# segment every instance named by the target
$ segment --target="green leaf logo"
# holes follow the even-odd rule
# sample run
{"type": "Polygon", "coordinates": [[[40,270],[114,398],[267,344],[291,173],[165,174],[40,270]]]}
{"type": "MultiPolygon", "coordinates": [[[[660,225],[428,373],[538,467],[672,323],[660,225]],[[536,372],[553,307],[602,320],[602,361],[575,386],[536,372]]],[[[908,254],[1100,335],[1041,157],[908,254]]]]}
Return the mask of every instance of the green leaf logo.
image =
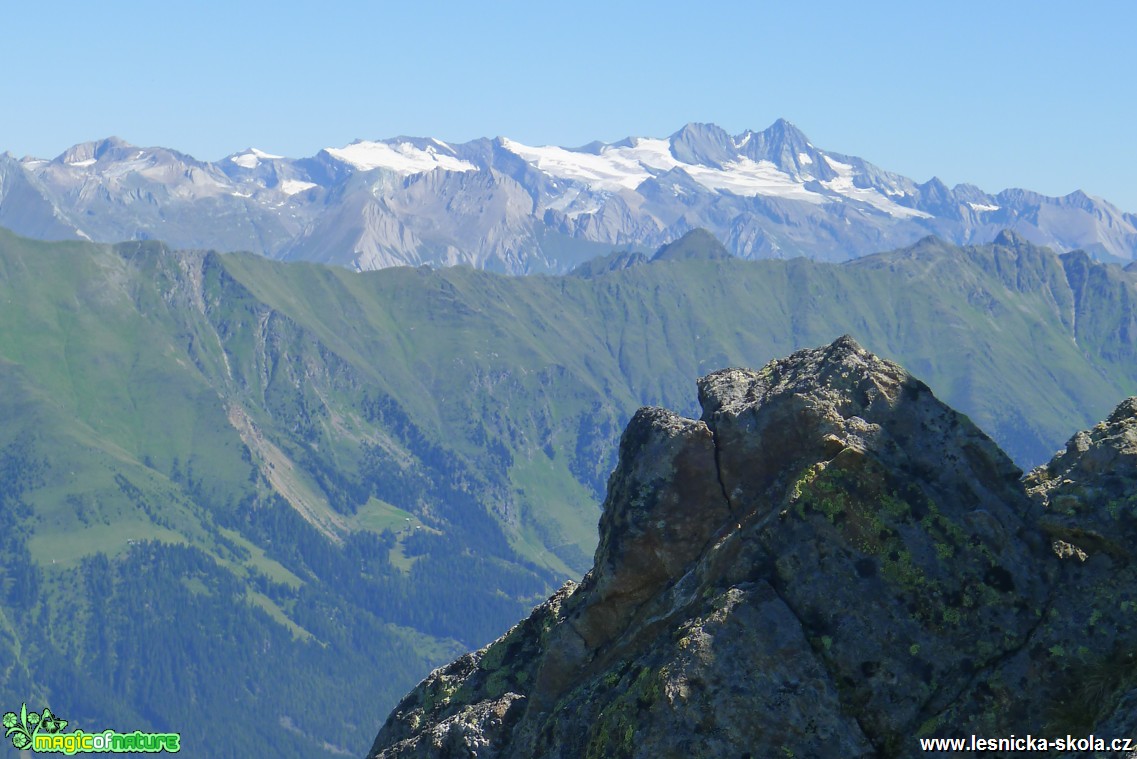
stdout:
{"type": "Polygon", "coordinates": [[[40,729],[44,732],[50,734],[55,734],[60,732],[67,726],[68,721],[59,719],[58,716],[52,714],[48,708],[45,708],[40,722],[40,729]]]}
{"type": "Polygon", "coordinates": [[[40,732],[51,734],[59,733],[67,726],[68,722],[53,714],[48,708],[44,708],[42,715],[33,711],[29,713],[24,703],[18,716],[15,712],[6,712],[2,718],[2,724],[5,730],[5,736],[11,739],[13,746],[17,749],[31,748],[35,736],[40,732]]]}

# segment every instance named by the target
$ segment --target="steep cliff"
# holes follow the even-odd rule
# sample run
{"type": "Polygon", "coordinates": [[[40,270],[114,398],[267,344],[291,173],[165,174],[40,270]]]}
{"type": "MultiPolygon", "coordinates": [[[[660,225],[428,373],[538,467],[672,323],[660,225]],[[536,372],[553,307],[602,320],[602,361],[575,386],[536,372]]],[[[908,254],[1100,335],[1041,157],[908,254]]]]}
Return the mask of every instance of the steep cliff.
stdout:
{"type": "Polygon", "coordinates": [[[1132,559],[1137,512],[1137,399],[1124,402],[1106,423],[1073,438],[1065,451],[1027,478],[970,420],[938,401],[923,383],[844,336],[830,345],[771,362],[759,372],[728,368],[699,381],[700,420],[685,419],[661,408],[642,408],[628,424],[609,484],[594,567],[579,584],[569,583],[500,640],[433,673],[398,705],[377,737],[371,757],[467,757],[907,756],[921,754],[919,737],[1085,734],[1136,736],[1137,580],[1132,559]]]}

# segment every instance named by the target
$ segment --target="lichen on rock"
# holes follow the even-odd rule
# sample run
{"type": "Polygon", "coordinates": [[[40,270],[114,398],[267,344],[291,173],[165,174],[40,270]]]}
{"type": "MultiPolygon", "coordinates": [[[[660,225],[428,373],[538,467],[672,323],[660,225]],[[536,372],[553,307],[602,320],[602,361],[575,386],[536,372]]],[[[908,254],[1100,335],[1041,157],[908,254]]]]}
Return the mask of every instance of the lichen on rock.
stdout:
{"type": "Polygon", "coordinates": [[[772,362],[759,371],[728,368],[698,381],[701,419],[686,419],[664,409],[641,409],[627,426],[609,483],[593,570],[576,586],[568,585],[497,642],[434,673],[399,704],[377,737],[371,757],[465,757],[916,756],[919,736],[1041,734],[1060,725],[1134,731],[1133,718],[1123,711],[1137,692],[1137,665],[1125,666],[1137,650],[1137,588],[1132,561],[1137,400],[1126,401],[1105,424],[1074,438],[1064,453],[1026,479],[989,438],[901,368],[846,338],[772,362]],[[1078,666],[1099,675],[1093,697],[1071,679],[1078,666]]]}

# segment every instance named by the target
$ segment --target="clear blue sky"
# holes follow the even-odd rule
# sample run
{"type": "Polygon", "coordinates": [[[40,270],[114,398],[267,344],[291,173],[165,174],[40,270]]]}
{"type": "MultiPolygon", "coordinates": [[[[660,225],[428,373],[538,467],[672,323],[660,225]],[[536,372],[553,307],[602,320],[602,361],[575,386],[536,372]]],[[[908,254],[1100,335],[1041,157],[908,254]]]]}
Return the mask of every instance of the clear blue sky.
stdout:
{"type": "Polygon", "coordinates": [[[407,134],[459,141],[502,134],[532,144],[574,145],[635,135],[666,136],[688,121],[714,121],[732,132],[764,128],[780,116],[794,122],[821,148],[858,156],[921,181],[937,175],[950,185],[968,181],[992,192],[1015,185],[1058,196],[1079,188],[1137,213],[1137,102],[1133,97],[1137,66],[1137,3],[1127,2],[727,2],[595,2],[317,3],[184,1],[75,3],[0,1],[0,151],[51,158],[72,144],[114,134],[136,144],[168,146],[210,161],[249,146],[298,158],[354,140],[407,134]]]}

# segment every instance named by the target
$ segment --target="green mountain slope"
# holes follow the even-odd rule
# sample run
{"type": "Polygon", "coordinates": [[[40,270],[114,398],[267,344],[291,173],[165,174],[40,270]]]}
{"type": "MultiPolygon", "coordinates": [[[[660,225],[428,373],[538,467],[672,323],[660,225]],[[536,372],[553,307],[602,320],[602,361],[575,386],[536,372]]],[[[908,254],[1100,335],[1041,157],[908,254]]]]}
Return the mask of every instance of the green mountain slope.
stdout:
{"type": "Polygon", "coordinates": [[[870,350],[901,362],[994,437],[1023,467],[1043,461],[1067,437],[1137,390],[1133,310],[1135,275],[1075,253],[1060,257],[1006,235],[990,247],[958,248],[934,240],[836,267],[802,260],[747,262],[713,256],[713,240],[688,239],[679,257],[581,276],[508,278],[468,269],[395,269],[363,274],[306,264],[280,264],[254,256],[170,251],[155,242],[108,246],[36,243],[0,231],[0,516],[5,526],[0,573],[0,660],[6,703],[44,703],[80,728],[179,729],[190,756],[363,754],[386,710],[432,666],[495,637],[530,606],[591,563],[598,510],[621,430],[637,407],[652,404],[694,412],[694,379],[723,366],[751,366],[849,332],[870,350]],[[211,721],[240,709],[241,733],[220,735],[211,721]]]}

